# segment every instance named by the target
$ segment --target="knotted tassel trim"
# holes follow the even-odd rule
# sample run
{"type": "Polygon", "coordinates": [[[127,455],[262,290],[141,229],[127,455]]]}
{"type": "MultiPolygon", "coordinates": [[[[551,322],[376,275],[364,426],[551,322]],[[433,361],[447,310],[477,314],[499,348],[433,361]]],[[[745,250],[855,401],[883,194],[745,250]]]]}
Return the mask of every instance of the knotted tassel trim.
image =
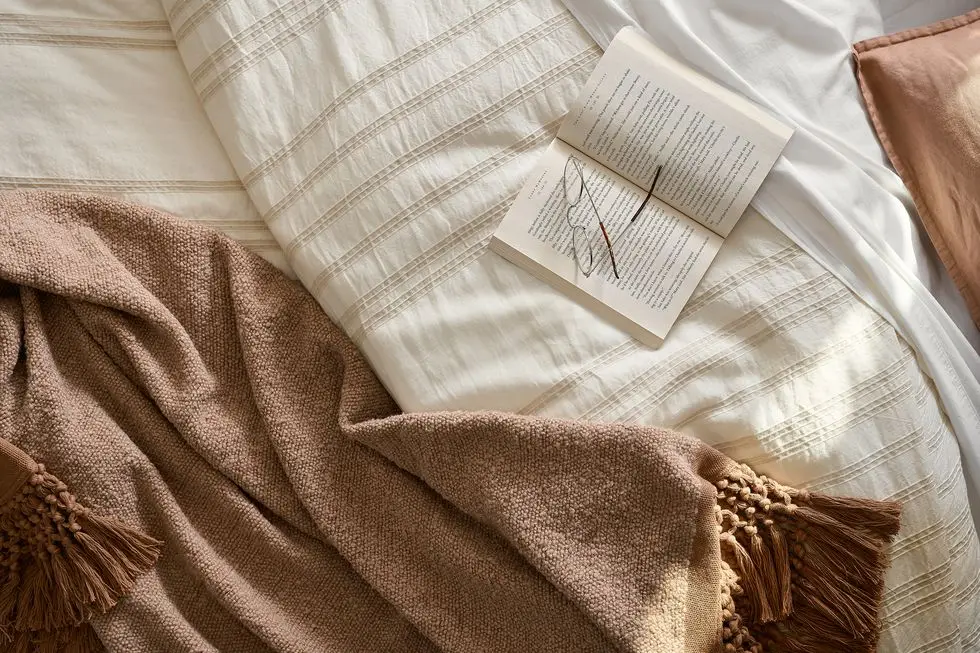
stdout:
{"type": "Polygon", "coordinates": [[[883,589],[883,577],[887,564],[886,545],[899,530],[900,504],[892,502],[833,497],[782,486],[744,465],[715,484],[718,490],[716,512],[723,559],[722,619],[725,653],[827,653],[841,651],[874,652],[880,629],[878,611],[883,589]]]}
{"type": "Polygon", "coordinates": [[[97,652],[103,649],[87,623],[94,614],[105,613],[134,588],[137,577],[152,568],[159,554],[162,543],[110,518],[98,517],[77,501],[64,484],[38,464],[33,475],[16,494],[0,507],[0,643],[6,638],[13,651],[27,653],[52,651],[97,652]]]}

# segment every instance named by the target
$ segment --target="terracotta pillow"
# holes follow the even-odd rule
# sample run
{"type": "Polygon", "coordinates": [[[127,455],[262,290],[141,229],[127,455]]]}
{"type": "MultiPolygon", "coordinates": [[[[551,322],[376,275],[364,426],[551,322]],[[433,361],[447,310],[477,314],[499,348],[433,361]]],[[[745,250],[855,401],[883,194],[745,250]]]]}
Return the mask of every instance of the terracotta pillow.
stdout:
{"type": "Polygon", "coordinates": [[[980,326],[980,21],[980,9],[964,15],[920,28],[857,43],[854,47],[859,82],[871,120],[891,161],[908,188],[929,235],[948,271],[964,296],[974,321],[980,326]]]}

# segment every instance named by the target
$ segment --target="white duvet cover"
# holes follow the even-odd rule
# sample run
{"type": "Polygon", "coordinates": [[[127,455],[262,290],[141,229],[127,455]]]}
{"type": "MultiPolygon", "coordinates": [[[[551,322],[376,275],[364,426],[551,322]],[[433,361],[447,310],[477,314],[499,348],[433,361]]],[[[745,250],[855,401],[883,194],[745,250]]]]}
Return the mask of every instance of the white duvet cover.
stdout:
{"type": "Polygon", "coordinates": [[[662,348],[648,349],[487,250],[487,240],[602,52],[557,0],[484,0],[472,2],[354,0],[265,2],[169,0],[166,5],[189,75],[238,173],[298,275],[327,311],[360,344],[400,404],[407,410],[489,408],[601,420],[627,420],[678,427],[785,481],[839,493],[898,498],[905,504],[903,531],[896,544],[885,600],[883,651],[973,651],[980,645],[980,557],[953,432],[913,350],[890,323],[754,210],[745,215],[662,348]]]}
{"type": "Polygon", "coordinates": [[[852,68],[851,44],[915,22],[925,24],[973,9],[977,3],[968,1],[788,0],[752,3],[741,0],[564,0],[600,44],[606,43],[625,25],[643,26],[668,51],[779,115],[798,130],[752,204],[885,317],[915,347],[923,365],[936,384],[960,444],[976,517],[980,519],[980,357],[976,350],[978,333],[948,275],[936,260],[916,218],[910,216],[911,199],[896,174],[884,165],[884,154],[867,119],[852,68]]]}
{"type": "Polygon", "coordinates": [[[894,547],[884,610],[883,651],[973,651],[980,647],[980,554],[952,429],[915,353],[888,322],[754,210],[743,218],[662,349],[647,349],[486,250],[487,240],[602,51],[557,0],[393,1],[383,0],[164,0],[166,15],[152,0],[0,0],[0,187],[44,187],[112,192],[211,223],[275,259],[279,251],[257,216],[262,215],[306,286],[365,351],[401,405],[408,410],[490,408],[602,420],[627,420],[678,427],[784,480],[837,493],[896,498],[904,502],[903,530],[894,547]]]}

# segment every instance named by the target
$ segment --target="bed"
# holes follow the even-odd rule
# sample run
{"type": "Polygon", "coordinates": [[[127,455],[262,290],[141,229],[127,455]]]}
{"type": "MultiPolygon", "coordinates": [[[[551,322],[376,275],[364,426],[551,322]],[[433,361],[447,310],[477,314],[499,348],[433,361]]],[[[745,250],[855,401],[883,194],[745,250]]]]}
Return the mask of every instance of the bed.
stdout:
{"type": "MultiPolygon", "coordinates": [[[[839,493],[898,499],[904,503],[902,532],[894,544],[883,613],[883,651],[972,651],[980,647],[980,551],[953,426],[917,352],[882,315],[754,209],[742,219],[662,348],[649,350],[487,250],[486,243],[602,51],[559,0],[483,0],[476,2],[164,0],[163,4],[101,1],[85,3],[3,3],[0,19],[2,114],[25,119],[0,121],[0,188],[45,187],[120,194],[214,226],[296,274],[330,316],[354,338],[405,411],[490,408],[533,414],[658,424],[683,430],[788,483],[839,493]]],[[[897,8],[878,27],[935,18],[960,10],[952,4],[897,8]]]]}
{"type": "Polygon", "coordinates": [[[288,265],[237,176],[198,101],[181,60],[167,17],[157,0],[55,1],[4,0],[0,5],[0,75],[3,91],[0,95],[0,114],[13,117],[0,125],[0,140],[6,153],[0,162],[0,189],[27,188],[102,193],[141,202],[217,228],[286,270],[288,265]]]}

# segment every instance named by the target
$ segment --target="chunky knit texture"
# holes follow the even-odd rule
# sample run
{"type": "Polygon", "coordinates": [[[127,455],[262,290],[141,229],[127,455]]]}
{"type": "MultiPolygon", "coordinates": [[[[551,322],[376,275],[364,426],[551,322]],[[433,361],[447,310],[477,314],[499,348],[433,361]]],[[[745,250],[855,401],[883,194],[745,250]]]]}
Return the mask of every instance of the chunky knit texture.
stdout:
{"type": "Polygon", "coordinates": [[[0,634],[22,651],[74,650],[159,651],[731,651],[874,650],[886,542],[899,526],[896,504],[810,495],[758,475],[690,436],[645,426],[558,421],[494,413],[401,414],[357,350],[300,286],[226,238],[153,210],[96,197],[32,193],[0,194],[0,489],[0,634]]]}

